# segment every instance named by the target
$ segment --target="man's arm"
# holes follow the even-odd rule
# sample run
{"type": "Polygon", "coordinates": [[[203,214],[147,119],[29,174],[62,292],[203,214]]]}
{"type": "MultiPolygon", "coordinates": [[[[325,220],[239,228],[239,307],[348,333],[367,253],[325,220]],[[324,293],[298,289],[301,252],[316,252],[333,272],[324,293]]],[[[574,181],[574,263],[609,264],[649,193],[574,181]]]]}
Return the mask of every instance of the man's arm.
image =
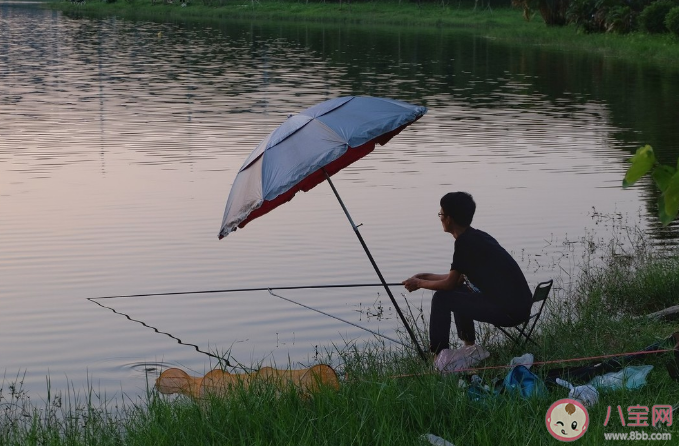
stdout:
{"type": "Polygon", "coordinates": [[[406,289],[411,292],[421,288],[432,290],[451,290],[457,287],[462,282],[462,276],[457,270],[452,270],[447,274],[420,273],[402,282],[406,289]]]}
{"type": "Polygon", "coordinates": [[[444,274],[424,273],[420,273],[415,275],[412,277],[425,280],[432,281],[444,280],[448,275],[449,274],[444,274]]]}

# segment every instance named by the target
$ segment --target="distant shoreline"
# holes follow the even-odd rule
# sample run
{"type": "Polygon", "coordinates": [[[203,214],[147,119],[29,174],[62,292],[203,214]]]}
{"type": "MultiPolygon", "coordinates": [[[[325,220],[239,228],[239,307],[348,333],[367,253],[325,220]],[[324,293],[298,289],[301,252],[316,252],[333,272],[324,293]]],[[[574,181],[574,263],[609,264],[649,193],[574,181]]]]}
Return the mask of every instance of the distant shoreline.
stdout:
{"type": "Polygon", "coordinates": [[[153,21],[182,20],[194,22],[204,21],[208,22],[232,20],[274,21],[333,24],[345,26],[366,26],[405,27],[409,29],[437,29],[443,31],[468,32],[510,45],[523,46],[538,46],[559,51],[598,55],[608,59],[622,60],[633,64],[654,65],[659,68],[679,71],[679,39],[669,35],[653,35],[636,32],[628,34],[586,34],[572,25],[561,27],[547,27],[538,13],[529,21],[525,21],[519,8],[474,8],[473,3],[424,3],[419,8],[416,2],[348,3],[306,3],[286,1],[245,1],[240,4],[229,4],[222,6],[206,6],[217,4],[212,0],[188,0],[187,6],[183,8],[181,0],[130,0],[119,0],[113,4],[94,0],[81,3],[66,1],[49,1],[46,7],[63,11],[68,14],[92,16],[107,16],[114,15],[129,19],[140,19],[153,21]]]}

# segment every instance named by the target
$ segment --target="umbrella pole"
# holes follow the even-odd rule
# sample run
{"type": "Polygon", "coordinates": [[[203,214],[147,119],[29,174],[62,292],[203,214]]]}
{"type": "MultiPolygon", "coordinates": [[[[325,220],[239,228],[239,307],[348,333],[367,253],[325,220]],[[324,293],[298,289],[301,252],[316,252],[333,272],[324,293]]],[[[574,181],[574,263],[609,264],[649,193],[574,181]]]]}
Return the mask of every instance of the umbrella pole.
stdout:
{"type": "Polygon", "coordinates": [[[367,255],[380,280],[405,327],[408,333],[416,347],[421,358],[425,361],[427,361],[427,357],[420,346],[411,328],[407,322],[390,289],[378,267],[358,229],[358,227],[354,222],[338,193],[329,175],[325,169],[322,170],[326,178],[342,208],[363,248],[367,255]]]}

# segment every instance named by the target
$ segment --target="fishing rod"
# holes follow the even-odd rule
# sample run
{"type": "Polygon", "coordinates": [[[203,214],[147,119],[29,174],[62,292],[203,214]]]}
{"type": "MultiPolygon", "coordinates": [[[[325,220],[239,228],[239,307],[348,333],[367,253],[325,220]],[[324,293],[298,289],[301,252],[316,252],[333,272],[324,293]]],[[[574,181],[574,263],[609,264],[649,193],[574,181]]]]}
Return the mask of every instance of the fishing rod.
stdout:
{"type": "MultiPolygon", "coordinates": [[[[170,337],[181,344],[193,347],[196,351],[218,359],[224,359],[202,350],[195,344],[186,343],[169,333],[159,331],[157,328],[150,326],[144,322],[132,318],[128,315],[102,304],[97,300],[166,296],[172,296],[194,294],[207,294],[260,291],[267,291],[272,295],[281,299],[350,325],[410,349],[413,349],[413,347],[391,337],[322,311],[301,303],[277,294],[273,290],[319,289],[338,288],[377,287],[383,287],[382,283],[377,284],[371,283],[369,284],[344,284],[289,286],[275,287],[240,288],[228,289],[185,291],[160,293],[152,293],[121,295],[105,296],[86,298],[90,301],[117,314],[124,316],[129,320],[139,323],[159,333],[170,337]]],[[[390,286],[402,285],[400,283],[391,283],[390,286]]]]}
{"type": "MultiPolygon", "coordinates": [[[[241,288],[227,289],[203,290],[168,292],[162,292],[138,294],[118,295],[91,297],[86,299],[93,301],[107,299],[118,299],[146,297],[169,296],[187,295],[192,294],[212,294],[223,293],[244,292],[282,290],[313,289],[342,288],[375,287],[383,287],[383,284],[367,283],[369,284],[341,284],[319,285],[286,286],[278,287],[241,288]]],[[[390,283],[386,285],[393,286],[403,285],[402,283],[390,283]]]]}

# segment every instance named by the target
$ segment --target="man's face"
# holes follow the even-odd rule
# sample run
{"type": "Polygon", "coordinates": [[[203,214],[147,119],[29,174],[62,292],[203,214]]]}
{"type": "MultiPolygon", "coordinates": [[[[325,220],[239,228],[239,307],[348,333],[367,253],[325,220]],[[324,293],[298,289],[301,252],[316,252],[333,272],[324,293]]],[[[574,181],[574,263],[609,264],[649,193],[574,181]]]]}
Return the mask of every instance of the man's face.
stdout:
{"type": "Polygon", "coordinates": [[[438,215],[440,219],[442,226],[444,232],[450,232],[450,227],[449,229],[450,223],[450,217],[446,215],[442,208],[439,211],[438,215]]]}

